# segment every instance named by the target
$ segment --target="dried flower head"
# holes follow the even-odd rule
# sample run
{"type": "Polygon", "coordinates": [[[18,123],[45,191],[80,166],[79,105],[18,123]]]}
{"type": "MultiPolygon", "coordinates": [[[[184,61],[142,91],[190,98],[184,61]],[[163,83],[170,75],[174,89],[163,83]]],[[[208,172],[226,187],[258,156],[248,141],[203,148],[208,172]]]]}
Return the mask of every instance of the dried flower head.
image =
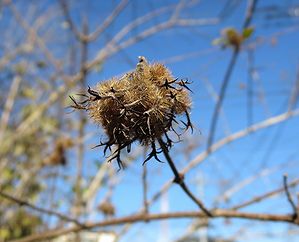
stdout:
{"type": "Polygon", "coordinates": [[[108,137],[108,141],[100,144],[97,146],[104,146],[104,153],[114,145],[117,145],[117,149],[111,156],[110,160],[117,159],[120,168],[122,164],[120,153],[125,147],[130,153],[131,145],[134,141],[139,141],[141,145],[151,145],[152,149],[145,162],[153,157],[159,160],[157,154],[161,152],[156,148],[155,142],[165,136],[167,140],[166,144],[169,149],[172,145],[172,141],[168,135],[168,131],[173,131],[179,136],[175,128],[175,124],[179,124],[175,117],[182,114],[186,115],[186,122],[181,121],[187,130],[189,128],[193,129],[189,116],[189,112],[191,105],[189,94],[188,80],[174,78],[171,73],[164,65],[159,63],[149,64],[145,58],[141,56],[135,70],[127,73],[119,79],[115,78],[99,83],[93,90],[89,87],[86,94],[82,94],[86,99],[78,103],[72,96],[71,98],[74,103],[73,108],[86,110],[93,121],[103,127],[108,137]]]}

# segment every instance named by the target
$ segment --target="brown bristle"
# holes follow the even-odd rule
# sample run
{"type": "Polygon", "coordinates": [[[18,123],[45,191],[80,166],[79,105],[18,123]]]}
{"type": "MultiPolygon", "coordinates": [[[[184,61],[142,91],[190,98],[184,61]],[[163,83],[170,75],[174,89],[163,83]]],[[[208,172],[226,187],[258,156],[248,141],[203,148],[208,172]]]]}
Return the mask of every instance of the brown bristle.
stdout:
{"type": "MultiPolygon", "coordinates": [[[[121,166],[120,151],[126,147],[128,148],[134,141],[138,141],[143,145],[147,145],[151,144],[153,149],[155,149],[155,141],[165,135],[170,149],[172,143],[167,134],[170,130],[174,130],[173,123],[177,123],[175,115],[186,114],[187,121],[182,123],[188,128],[193,128],[189,118],[189,112],[191,104],[187,86],[188,82],[183,80],[175,79],[164,65],[159,63],[149,64],[144,57],[139,57],[139,62],[135,70],[126,74],[120,79],[115,78],[99,83],[95,89],[88,88],[87,99],[80,103],[75,102],[74,108],[87,110],[92,120],[103,127],[108,137],[107,143],[99,144],[105,146],[104,152],[113,145],[119,146],[116,152],[112,154],[112,159],[116,158],[121,166]]],[[[152,156],[158,159],[156,155],[150,154],[150,159],[152,156]]]]}

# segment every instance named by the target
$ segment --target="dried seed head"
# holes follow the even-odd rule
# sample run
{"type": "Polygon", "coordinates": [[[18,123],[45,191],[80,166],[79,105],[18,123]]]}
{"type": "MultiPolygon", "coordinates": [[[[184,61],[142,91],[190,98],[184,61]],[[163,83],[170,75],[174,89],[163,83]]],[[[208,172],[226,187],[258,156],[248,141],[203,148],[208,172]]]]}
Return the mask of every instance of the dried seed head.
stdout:
{"type": "Polygon", "coordinates": [[[110,217],[115,215],[115,209],[114,205],[110,202],[109,201],[105,201],[100,204],[99,203],[98,210],[102,212],[104,216],[110,217]]]}
{"type": "Polygon", "coordinates": [[[186,129],[193,128],[189,118],[189,112],[191,105],[190,98],[188,92],[190,83],[186,80],[175,79],[170,72],[164,65],[159,63],[149,64],[145,57],[140,56],[135,71],[127,73],[120,79],[114,78],[104,82],[99,83],[95,89],[88,89],[88,93],[83,95],[88,98],[79,104],[72,98],[75,104],[71,107],[87,110],[92,120],[103,127],[108,137],[108,141],[100,144],[105,146],[104,152],[113,145],[118,145],[117,151],[112,154],[111,160],[115,158],[121,166],[120,151],[126,147],[129,149],[130,145],[135,141],[139,141],[142,145],[147,145],[151,144],[154,152],[150,153],[149,158],[154,157],[157,159],[157,151],[155,147],[155,141],[165,135],[168,147],[172,146],[172,142],[168,136],[168,132],[172,130],[176,132],[173,124],[177,123],[176,116],[182,114],[186,115],[187,121],[183,123],[186,129]]]}

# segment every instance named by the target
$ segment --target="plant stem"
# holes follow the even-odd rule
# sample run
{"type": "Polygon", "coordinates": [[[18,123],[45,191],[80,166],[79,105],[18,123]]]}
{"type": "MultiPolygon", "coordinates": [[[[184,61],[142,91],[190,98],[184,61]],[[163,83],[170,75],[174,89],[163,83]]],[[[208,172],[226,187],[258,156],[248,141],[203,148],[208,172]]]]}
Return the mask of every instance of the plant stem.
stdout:
{"type": "Polygon", "coordinates": [[[211,212],[207,209],[203,203],[203,202],[196,198],[193,194],[189,189],[185,183],[183,175],[179,173],[172,159],[169,154],[168,149],[165,144],[163,140],[160,138],[159,137],[158,141],[165,157],[171,169],[175,176],[174,181],[174,182],[178,184],[188,196],[189,197],[194,201],[207,216],[211,217],[213,216],[211,212]]]}

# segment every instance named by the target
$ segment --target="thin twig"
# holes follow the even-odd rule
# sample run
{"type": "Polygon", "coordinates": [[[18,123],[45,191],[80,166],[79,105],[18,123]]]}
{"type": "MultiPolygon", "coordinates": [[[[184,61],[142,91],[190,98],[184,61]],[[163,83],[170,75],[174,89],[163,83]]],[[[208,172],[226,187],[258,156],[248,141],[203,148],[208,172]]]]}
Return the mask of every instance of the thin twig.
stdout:
{"type": "Polygon", "coordinates": [[[281,165],[271,168],[266,168],[262,169],[258,172],[244,179],[237,182],[238,183],[234,185],[229,188],[225,191],[221,192],[221,196],[216,199],[215,204],[219,204],[220,201],[227,201],[236,193],[243,189],[244,189],[245,186],[247,186],[255,181],[259,178],[263,177],[268,176],[278,170],[279,170],[286,165],[284,164],[279,164],[281,165]]]}
{"type": "Polygon", "coordinates": [[[88,36],[88,41],[92,41],[94,40],[110,26],[116,18],[123,10],[127,5],[130,2],[127,0],[122,0],[114,9],[111,13],[95,31],[88,36]]]}
{"type": "Polygon", "coordinates": [[[186,184],[185,184],[183,175],[179,173],[172,159],[169,154],[168,150],[163,140],[160,138],[158,141],[160,145],[164,155],[171,169],[175,176],[174,182],[181,186],[181,187],[186,194],[194,201],[207,216],[211,217],[213,216],[211,212],[207,209],[203,203],[203,202],[196,198],[193,194],[189,189],[186,184]]]}
{"type": "Polygon", "coordinates": [[[210,149],[213,142],[217,123],[219,114],[225,95],[228,84],[237,59],[239,53],[239,49],[237,48],[235,48],[232,56],[227,69],[223,80],[222,83],[218,100],[217,101],[213,114],[209,135],[207,143],[207,149],[210,153],[210,149]]]}
{"type": "Polygon", "coordinates": [[[31,45],[29,41],[24,42],[23,44],[23,42],[19,45],[14,47],[12,50],[8,50],[7,53],[2,53],[2,55],[0,59],[0,69],[1,71],[9,65],[18,55],[23,55],[21,54],[26,53],[26,49],[30,48],[31,45]]]}
{"type": "MultiPolygon", "coordinates": [[[[283,185],[283,187],[276,189],[261,195],[255,197],[249,200],[242,203],[231,208],[233,210],[237,210],[248,206],[264,200],[265,199],[273,196],[277,194],[285,191],[285,187],[283,185]]],[[[299,184],[299,179],[297,179],[286,185],[289,187],[293,187],[299,184]]]]}
{"type": "MultiPolygon", "coordinates": [[[[83,141],[85,134],[86,119],[84,113],[80,112],[79,116],[78,133],[77,140],[79,141],[77,157],[76,177],[75,184],[76,198],[74,202],[75,214],[77,218],[80,214],[80,208],[82,205],[82,187],[83,167],[83,163],[85,148],[84,142],[83,141]]],[[[80,70],[83,74],[79,83],[80,85],[81,91],[83,91],[86,85],[86,79],[88,74],[88,70],[85,67],[88,58],[88,54],[89,46],[87,41],[81,41],[80,44],[81,55],[80,66],[80,70]]],[[[83,20],[82,27],[82,32],[86,37],[89,32],[89,28],[86,15],[83,20]]]]}
{"type": "MultiPolygon", "coordinates": [[[[213,113],[210,130],[208,139],[207,144],[207,151],[209,152],[214,139],[215,132],[219,114],[219,112],[225,97],[227,87],[231,77],[232,72],[235,66],[238,56],[240,52],[240,48],[234,48],[234,50],[230,61],[226,71],[222,82],[218,101],[217,102],[213,113]]],[[[256,8],[257,0],[250,0],[250,2],[242,29],[243,30],[247,28],[250,25],[255,8],[256,8]]]]}
{"type": "MultiPolygon", "coordinates": [[[[202,81],[203,81],[210,96],[212,100],[216,105],[219,98],[218,94],[212,84],[207,79],[206,81],[204,77],[202,81]]],[[[223,128],[224,132],[226,135],[230,135],[231,134],[231,130],[229,126],[229,122],[227,118],[227,116],[224,109],[222,108],[219,109],[219,110],[221,117],[223,120],[223,128]]]]}
{"type": "Polygon", "coordinates": [[[68,7],[66,0],[60,0],[59,2],[60,4],[64,15],[67,23],[68,23],[70,29],[73,33],[76,38],[81,42],[85,42],[87,38],[87,35],[84,34],[79,31],[75,25],[70,15],[68,7]]]}
{"type": "Polygon", "coordinates": [[[242,29],[244,29],[248,28],[252,20],[252,17],[256,8],[258,0],[249,0],[248,3],[247,13],[246,14],[245,21],[244,21],[242,29]]]}
{"type": "Polygon", "coordinates": [[[285,174],[283,177],[283,179],[284,189],[288,200],[293,210],[293,218],[294,220],[298,217],[297,210],[296,206],[289,191],[287,182],[288,176],[285,174]]]}
{"type": "Polygon", "coordinates": [[[148,208],[147,193],[148,188],[147,179],[147,169],[146,162],[143,166],[142,177],[143,194],[143,200],[144,208],[144,212],[147,213],[149,212],[148,208]]]}
{"type": "Polygon", "coordinates": [[[16,20],[20,25],[26,31],[28,35],[29,38],[30,36],[33,40],[33,42],[37,43],[39,47],[44,54],[45,56],[53,66],[53,67],[61,73],[62,73],[62,66],[60,62],[54,57],[52,53],[48,48],[46,44],[43,39],[39,36],[36,29],[32,28],[32,27],[29,23],[24,20],[23,16],[18,10],[15,6],[12,1],[8,1],[10,2],[9,7],[13,14],[16,20]]]}
{"type": "Polygon", "coordinates": [[[2,191],[0,191],[0,196],[1,196],[7,199],[16,203],[21,206],[26,206],[36,211],[46,214],[48,214],[56,216],[63,220],[74,223],[80,227],[82,228],[85,226],[77,220],[73,218],[68,217],[68,216],[55,211],[50,210],[39,207],[36,206],[28,202],[10,195],[2,191]]]}
{"type": "Polygon", "coordinates": [[[297,68],[297,72],[296,79],[294,85],[294,86],[291,90],[292,93],[291,93],[288,105],[288,110],[290,111],[295,107],[297,102],[298,102],[299,90],[299,65],[297,68]]]}
{"type": "MultiPolygon", "coordinates": [[[[178,26],[192,26],[196,25],[200,26],[217,24],[220,20],[216,18],[210,19],[183,19],[167,20],[163,22],[150,27],[146,29],[137,35],[124,40],[122,42],[118,42],[127,34],[128,29],[135,28],[141,23],[133,22],[134,24],[126,26],[112,39],[107,43],[105,47],[100,50],[94,60],[93,60],[87,64],[87,68],[92,68],[107,58],[111,56],[115,53],[128,47],[138,42],[155,34],[164,30],[172,28],[178,26]]],[[[146,19],[144,17],[141,22],[142,22],[146,19]]]]}
{"type": "Polygon", "coordinates": [[[247,120],[248,126],[252,125],[253,121],[253,78],[255,70],[254,67],[254,52],[252,48],[251,47],[248,51],[248,68],[247,87],[247,120]]]}
{"type": "Polygon", "coordinates": [[[0,138],[1,140],[4,133],[8,123],[10,116],[14,103],[17,93],[19,89],[20,84],[22,80],[23,79],[19,76],[16,76],[12,82],[9,93],[7,99],[5,103],[4,109],[1,115],[0,124],[0,138]]]}

